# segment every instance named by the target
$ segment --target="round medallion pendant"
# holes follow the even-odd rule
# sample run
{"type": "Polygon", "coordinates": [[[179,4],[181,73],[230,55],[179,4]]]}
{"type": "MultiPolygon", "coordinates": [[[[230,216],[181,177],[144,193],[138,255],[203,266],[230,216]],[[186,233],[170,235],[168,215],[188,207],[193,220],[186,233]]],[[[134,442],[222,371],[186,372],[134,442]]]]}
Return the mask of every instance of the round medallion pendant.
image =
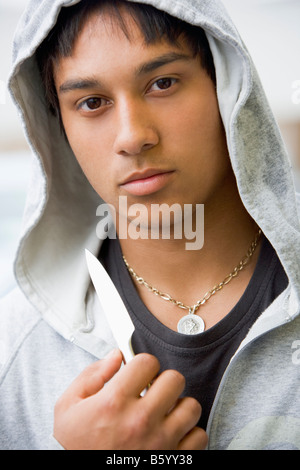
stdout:
{"type": "Polygon", "coordinates": [[[205,324],[202,318],[197,315],[193,314],[189,314],[181,318],[177,325],[177,331],[180,333],[187,335],[195,335],[204,332],[205,328],[205,324]]]}

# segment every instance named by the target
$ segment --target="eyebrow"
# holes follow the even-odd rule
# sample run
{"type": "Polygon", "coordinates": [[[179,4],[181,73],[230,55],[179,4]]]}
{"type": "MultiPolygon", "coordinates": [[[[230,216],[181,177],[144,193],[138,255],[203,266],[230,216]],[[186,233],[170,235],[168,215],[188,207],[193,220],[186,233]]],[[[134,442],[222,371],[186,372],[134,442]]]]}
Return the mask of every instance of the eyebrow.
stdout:
{"type": "Polygon", "coordinates": [[[183,53],[171,52],[160,56],[148,62],[143,64],[138,68],[136,72],[136,76],[140,76],[151,72],[165,65],[178,61],[183,61],[181,60],[187,61],[192,59],[192,57],[183,53]]]}
{"type": "Polygon", "coordinates": [[[80,79],[72,79],[68,80],[62,84],[59,88],[59,92],[61,93],[65,93],[71,91],[78,90],[82,90],[94,88],[101,86],[101,84],[99,80],[93,79],[82,79],[78,78],[80,79]]]}
{"type": "MultiPolygon", "coordinates": [[[[139,66],[135,72],[137,78],[143,75],[150,73],[163,66],[178,61],[188,61],[192,59],[192,57],[186,54],[174,52],[170,52],[162,55],[139,66]]],[[[94,88],[101,87],[101,81],[92,78],[82,79],[72,79],[68,80],[62,84],[59,88],[59,93],[64,93],[76,90],[82,90],[94,88]]]]}

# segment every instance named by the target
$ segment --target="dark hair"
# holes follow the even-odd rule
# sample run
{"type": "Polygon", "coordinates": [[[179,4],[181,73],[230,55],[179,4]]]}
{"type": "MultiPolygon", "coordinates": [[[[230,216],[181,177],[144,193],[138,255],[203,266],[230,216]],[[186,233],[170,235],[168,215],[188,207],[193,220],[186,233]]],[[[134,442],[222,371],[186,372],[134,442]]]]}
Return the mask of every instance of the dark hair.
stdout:
{"type": "Polygon", "coordinates": [[[88,17],[96,11],[108,10],[112,14],[112,19],[116,19],[128,39],[130,39],[130,33],[123,19],[121,10],[122,6],[130,13],[143,35],[146,44],[152,44],[160,40],[166,40],[172,44],[177,44],[179,37],[184,37],[193,52],[194,56],[199,55],[203,67],[215,84],[216,82],[215,70],[212,56],[206,35],[201,28],[191,25],[149,5],[129,2],[122,0],[84,0],[71,7],[63,7],[59,15],[56,24],[48,36],[39,47],[37,51],[37,60],[45,90],[47,103],[51,112],[60,117],[59,104],[54,81],[53,70],[54,63],[60,58],[70,56],[76,39],[88,17]]]}

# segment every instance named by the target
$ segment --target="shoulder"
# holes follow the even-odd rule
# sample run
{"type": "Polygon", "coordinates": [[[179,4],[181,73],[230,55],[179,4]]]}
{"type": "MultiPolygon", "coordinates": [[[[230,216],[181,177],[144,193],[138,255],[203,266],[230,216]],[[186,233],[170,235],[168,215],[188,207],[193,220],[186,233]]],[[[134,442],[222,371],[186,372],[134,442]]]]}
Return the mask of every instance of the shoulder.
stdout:
{"type": "Polygon", "coordinates": [[[0,368],[4,366],[10,358],[20,346],[24,340],[41,319],[39,314],[26,298],[19,288],[16,288],[0,300],[0,368]]]}

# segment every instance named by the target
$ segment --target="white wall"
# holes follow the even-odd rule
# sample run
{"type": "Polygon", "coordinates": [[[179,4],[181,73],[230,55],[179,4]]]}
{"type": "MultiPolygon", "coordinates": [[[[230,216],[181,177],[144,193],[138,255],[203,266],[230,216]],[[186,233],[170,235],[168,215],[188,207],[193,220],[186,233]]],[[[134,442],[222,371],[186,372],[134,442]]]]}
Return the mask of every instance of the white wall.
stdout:
{"type": "Polygon", "coordinates": [[[12,42],[15,29],[22,12],[26,3],[26,0],[0,0],[0,55],[1,59],[0,64],[0,81],[2,90],[0,104],[0,152],[7,149],[24,147],[26,145],[16,111],[13,105],[7,90],[3,91],[3,84],[7,85],[7,81],[11,66],[12,42]]]}
{"type": "Polygon", "coordinates": [[[223,0],[252,56],[256,65],[266,92],[276,116],[280,121],[293,120],[300,120],[300,99],[296,105],[292,99],[295,92],[293,85],[296,81],[300,81],[300,0],[223,0]]]}
{"type": "Polygon", "coordinates": [[[20,230],[29,173],[29,155],[26,143],[16,110],[6,90],[6,86],[11,63],[12,39],[16,26],[27,0],[0,0],[0,120],[0,296],[6,293],[14,283],[12,264],[17,245],[20,230]]]}

